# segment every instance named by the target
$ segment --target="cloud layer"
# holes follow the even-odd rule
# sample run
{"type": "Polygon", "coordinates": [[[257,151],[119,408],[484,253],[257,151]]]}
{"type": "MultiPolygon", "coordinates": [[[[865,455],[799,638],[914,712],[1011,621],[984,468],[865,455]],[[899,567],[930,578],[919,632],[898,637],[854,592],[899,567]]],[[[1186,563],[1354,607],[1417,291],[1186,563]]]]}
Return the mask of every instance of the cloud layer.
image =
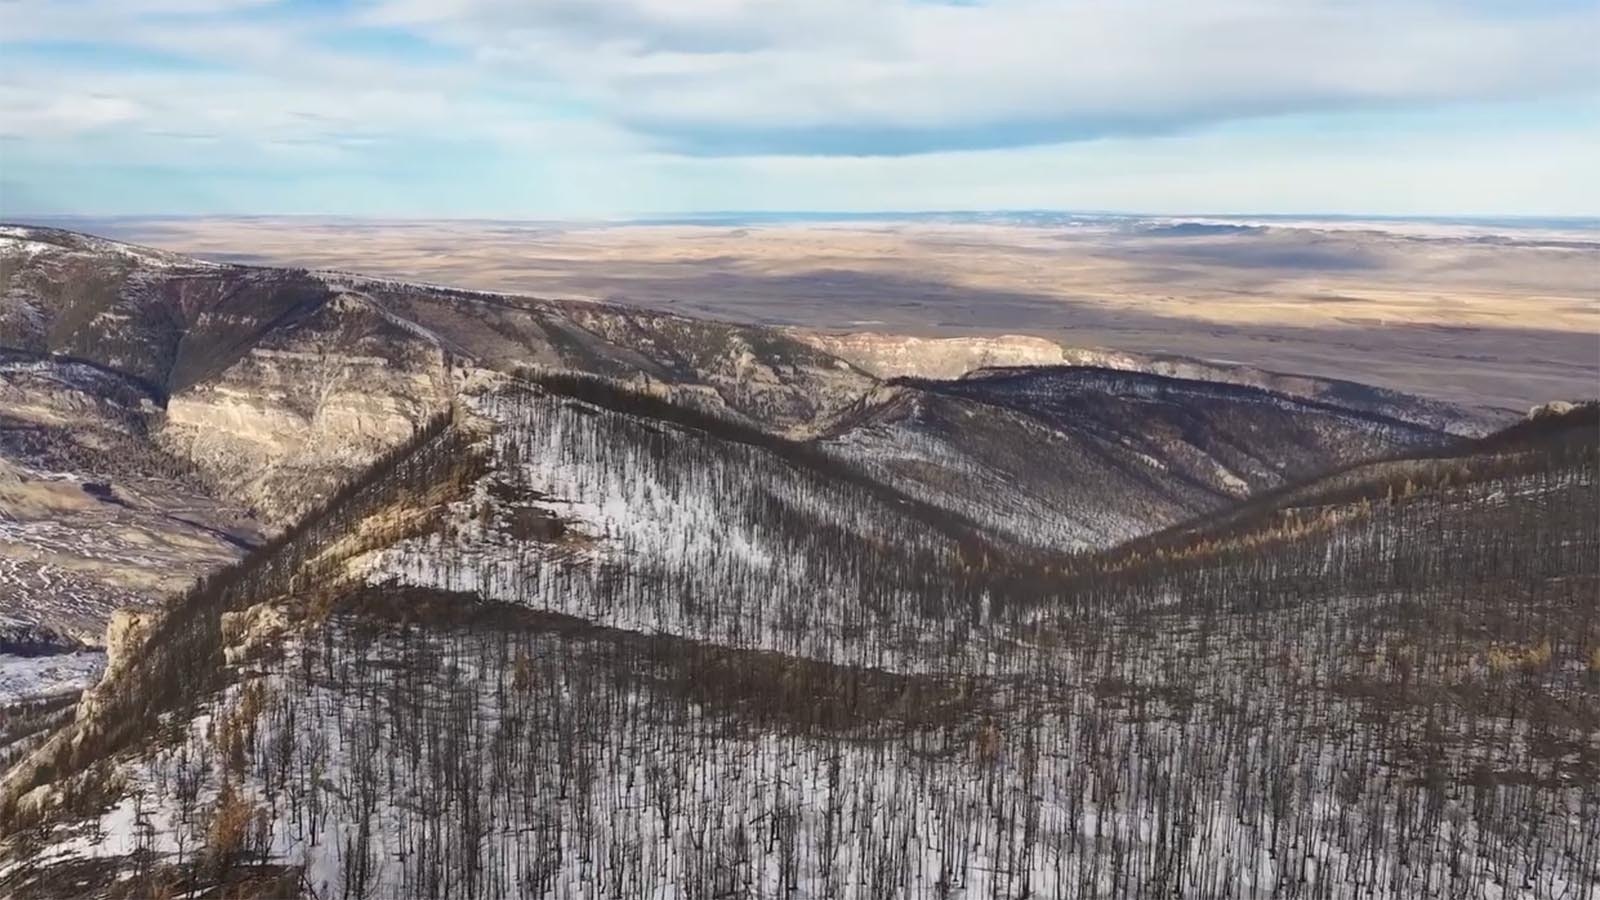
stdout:
{"type": "MultiPolygon", "coordinates": [[[[1593,134],[1600,65],[1600,6],[1588,0],[1425,2],[1421,0],[988,0],[353,0],[12,0],[0,4],[0,148],[13,163],[0,186],[39,197],[66,166],[139,167],[172,179],[335,177],[353,172],[444,178],[451,168],[551,184],[602,161],[661,201],[702,180],[784,170],[784,159],[815,158],[848,174],[859,158],[922,158],[902,171],[926,173],[956,154],[1009,182],[1005,159],[1037,160],[1036,148],[1161,146],[1210,134],[1263,130],[1277,141],[1386,117],[1402,132],[1469,111],[1482,135],[1505,136],[1496,116],[1524,122],[1531,140],[1572,141],[1593,134]],[[1553,138],[1543,115],[1567,129],[1553,138]]],[[[1409,147],[1432,136],[1401,134],[1409,147]]]]}
{"type": "Polygon", "coordinates": [[[708,0],[649,0],[536,2],[401,0],[370,12],[378,21],[427,30],[511,78],[549,79],[634,131],[663,139],[676,149],[709,154],[749,153],[892,154],[1036,144],[1123,134],[1162,133],[1208,123],[1279,114],[1513,98],[1592,88],[1600,81],[1600,20],[1593,7],[1509,6],[1503,9],[1397,0],[1337,2],[1322,0],[1006,0],[969,4],[863,0],[708,0]]]}

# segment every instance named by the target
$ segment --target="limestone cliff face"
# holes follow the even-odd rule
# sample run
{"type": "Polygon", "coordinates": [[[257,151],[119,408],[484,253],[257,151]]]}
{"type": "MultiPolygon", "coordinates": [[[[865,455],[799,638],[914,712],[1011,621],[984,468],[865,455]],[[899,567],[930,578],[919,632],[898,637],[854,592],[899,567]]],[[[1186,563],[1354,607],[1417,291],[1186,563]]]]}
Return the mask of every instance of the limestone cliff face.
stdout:
{"type": "Polygon", "coordinates": [[[122,672],[142,647],[159,613],[151,611],[127,608],[117,610],[113,613],[106,629],[105,642],[107,673],[113,675],[122,672]]]}
{"type": "Polygon", "coordinates": [[[288,632],[295,620],[290,610],[286,605],[267,602],[253,605],[246,609],[222,613],[220,622],[225,662],[230,665],[239,663],[264,646],[268,646],[288,632]]]}
{"type": "Polygon", "coordinates": [[[417,426],[447,406],[452,392],[447,358],[435,339],[395,321],[367,297],[346,293],[291,329],[272,334],[213,379],[172,396],[157,438],[164,446],[198,465],[212,481],[255,510],[273,527],[290,523],[338,485],[340,481],[410,435],[417,426]]]}
{"type": "Polygon", "coordinates": [[[873,333],[830,334],[796,331],[795,336],[820,350],[838,357],[881,378],[911,377],[947,379],[958,378],[974,370],[993,367],[1059,365],[1068,363],[1062,347],[1056,342],[1033,336],[1011,335],[935,338],[873,333]]]}
{"type": "Polygon", "coordinates": [[[1525,418],[1530,420],[1563,416],[1568,414],[1577,408],[1577,404],[1569,401],[1552,401],[1532,407],[1525,418]]]}

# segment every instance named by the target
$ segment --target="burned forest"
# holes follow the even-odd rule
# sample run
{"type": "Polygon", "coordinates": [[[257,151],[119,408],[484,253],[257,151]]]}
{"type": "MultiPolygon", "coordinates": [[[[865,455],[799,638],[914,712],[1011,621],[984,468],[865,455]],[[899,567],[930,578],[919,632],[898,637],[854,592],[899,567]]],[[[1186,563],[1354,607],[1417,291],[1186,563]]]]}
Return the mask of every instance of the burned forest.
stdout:
{"type": "MultiPolygon", "coordinates": [[[[370,446],[340,445],[253,538],[174,595],[107,615],[103,670],[78,691],[0,697],[0,894],[8,897],[611,898],[1445,898],[1590,900],[1600,881],[1600,406],[1561,404],[1463,436],[1396,415],[1250,387],[1073,367],[887,383],[761,331],[392,284],[356,286],[344,275],[321,308],[299,308],[267,352],[207,353],[229,391],[273,365],[323,365],[331,347],[408,344],[377,370],[413,373],[369,406],[412,416],[370,446]],[[484,363],[513,320],[550,338],[562,365],[484,363]],[[757,356],[783,383],[727,374],[757,356]]],[[[164,416],[121,438],[194,484],[278,490],[320,458],[297,447],[266,468],[240,454],[192,455],[210,436],[171,423],[231,393],[170,384],[164,416]]],[[[138,495],[94,480],[83,505],[138,495]]],[[[60,364],[43,355],[28,364],[31,379],[60,364]]]]}

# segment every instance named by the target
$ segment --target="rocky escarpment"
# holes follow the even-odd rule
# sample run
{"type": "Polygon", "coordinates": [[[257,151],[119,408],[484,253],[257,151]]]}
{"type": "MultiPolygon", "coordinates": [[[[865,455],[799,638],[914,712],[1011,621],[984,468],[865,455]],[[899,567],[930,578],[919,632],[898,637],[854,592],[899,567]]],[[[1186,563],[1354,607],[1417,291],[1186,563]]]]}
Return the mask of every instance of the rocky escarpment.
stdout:
{"type": "Polygon", "coordinates": [[[326,496],[340,481],[413,433],[420,424],[447,407],[453,392],[449,356],[432,336],[398,322],[366,296],[346,292],[297,323],[267,336],[214,378],[171,396],[157,440],[171,452],[193,461],[213,482],[251,505],[265,521],[276,526],[292,520],[326,496]]]}
{"type": "Polygon", "coordinates": [[[157,612],[123,609],[110,615],[104,634],[105,663],[97,681],[81,694],[64,727],[57,730],[5,770],[0,782],[0,806],[10,814],[32,815],[61,802],[66,785],[53,781],[55,762],[91,746],[104,727],[98,720],[104,710],[129,692],[128,677],[141,660],[152,625],[160,618],[157,612]]]}
{"type": "Polygon", "coordinates": [[[881,378],[914,377],[938,379],[958,378],[972,371],[989,367],[1067,364],[1070,360],[1061,344],[1044,338],[1021,335],[944,337],[939,338],[873,333],[829,333],[809,332],[796,329],[792,333],[795,337],[881,378]]]}
{"type": "Polygon", "coordinates": [[[1281,373],[1239,364],[1171,355],[1144,354],[1104,348],[1074,347],[1036,336],[1010,335],[939,338],[870,333],[836,334],[795,331],[794,336],[882,378],[956,379],[994,369],[1064,366],[1107,369],[1266,389],[1279,394],[1361,410],[1461,436],[1478,436],[1515,421],[1516,411],[1491,407],[1469,408],[1348,381],[1281,373]]]}

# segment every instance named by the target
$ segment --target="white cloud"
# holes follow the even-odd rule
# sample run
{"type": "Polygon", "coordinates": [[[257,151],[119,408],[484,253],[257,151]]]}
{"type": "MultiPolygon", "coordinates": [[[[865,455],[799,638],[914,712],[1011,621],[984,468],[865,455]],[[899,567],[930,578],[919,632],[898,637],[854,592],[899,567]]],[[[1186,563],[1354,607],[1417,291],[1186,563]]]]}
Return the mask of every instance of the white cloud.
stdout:
{"type": "Polygon", "coordinates": [[[1593,88],[1600,80],[1600,14],[1595,7],[1571,6],[1543,11],[1405,0],[1215,0],[1005,0],[967,5],[885,0],[708,0],[627,0],[609,3],[460,0],[444,6],[420,0],[395,0],[373,13],[376,21],[420,27],[467,48],[511,77],[542,77],[565,84],[610,117],[697,151],[826,149],[859,152],[1018,143],[1168,129],[1262,114],[1505,98],[1593,88]]]}
{"type": "Polygon", "coordinates": [[[935,210],[940,209],[1069,209],[1181,214],[1219,213],[1306,213],[1470,215],[1522,214],[1592,216],[1600,209],[1600,175],[1591,162],[1600,143],[1600,115],[1578,123],[1532,129],[1497,129],[1494,117],[1504,109],[1477,110],[1481,126],[1409,127],[1395,118],[1380,117],[1362,132],[1279,130],[1270,136],[1243,125],[1151,138],[1120,137],[1024,148],[929,153],[911,157],[825,157],[798,155],[734,159],[657,157],[652,164],[656,182],[670,191],[649,208],[623,207],[636,212],[707,209],[935,210]]]}
{"type": "MultiPolygon", "coordinates": [[[[1600,6],[1535,0],[1533,5],[1361,0],[995,0],[982,4],[868,0],[383,0],[327,7],[238,0],[0,0],[0,40],[43,42],[23,64],[0,46],[0,126],[10,183],[35,178],[65,198],[95,169],[96,203],[115,192],[119,166],[163,171],[174,185],[193,178],[195,202],[286,203],[295,211],[362,212],[360,196],[389,211],[511,215],[650,212],[715,208],[1062,207],[1181,211],[1362,210],[1584,212],[1600,208],[1594,177],[1578,149],[1597,135],[1595,106],[1554,130],[1496,118],[1550,98],[1594,96],[1600,83],[1600,6]],[[1365,109],[1395,130],[1363,143],[1339,135],[1365,109]],[[1439,111],[1453,108],[1470,127],[1429,135],[1439,111]],[[51,41],[80,47],[53,58],[51,41]],[[251,194],[252,173],[272,186],[251,194]]],[[[168,196],[143,185],[128,197],[168,196]]]]}
{"type": "MultiPolygon", "coordinates": [[[[871,0],[391,0],[301,15],[231,15],[258,0],[95,0],[71,3],[16,1],[0,5],[0,30],[10,38],[98,41],[199,60],[274,82],[282,93],[320,93],[359,114],[384,105],[373,96],[388,90],[422,111],[448,102],[482,109],[491,93],[510,115],[541,119],[543,105],[563,105],[682,153],[722,155],[783,153],[894,154],[1049,143],[1111,135],[1164,133],[1210,123],[1297,112],[1426,107],[1440,104],[1595,91],[1600,78],[1600,5],[1451,4],[1424,0],[995,0],[980,4],[871,0]],[[450,60],[336,49],[327,39],[371,26],[408,31],[415,40],[460,51],[450,60]]],[[[181,110],[181,98],[146,98],[146,107],[181,110]]]]}
{"type": "Polygon", "coordinates": [[[0,85],[0,136],[16,139],[50,138],[135,122],[144,118],[147,112],[139,103],[126,97],[99,94],[86,87],[78,90],[53,89],[47,92],[31,91],[11,85],[0,85]]]}

